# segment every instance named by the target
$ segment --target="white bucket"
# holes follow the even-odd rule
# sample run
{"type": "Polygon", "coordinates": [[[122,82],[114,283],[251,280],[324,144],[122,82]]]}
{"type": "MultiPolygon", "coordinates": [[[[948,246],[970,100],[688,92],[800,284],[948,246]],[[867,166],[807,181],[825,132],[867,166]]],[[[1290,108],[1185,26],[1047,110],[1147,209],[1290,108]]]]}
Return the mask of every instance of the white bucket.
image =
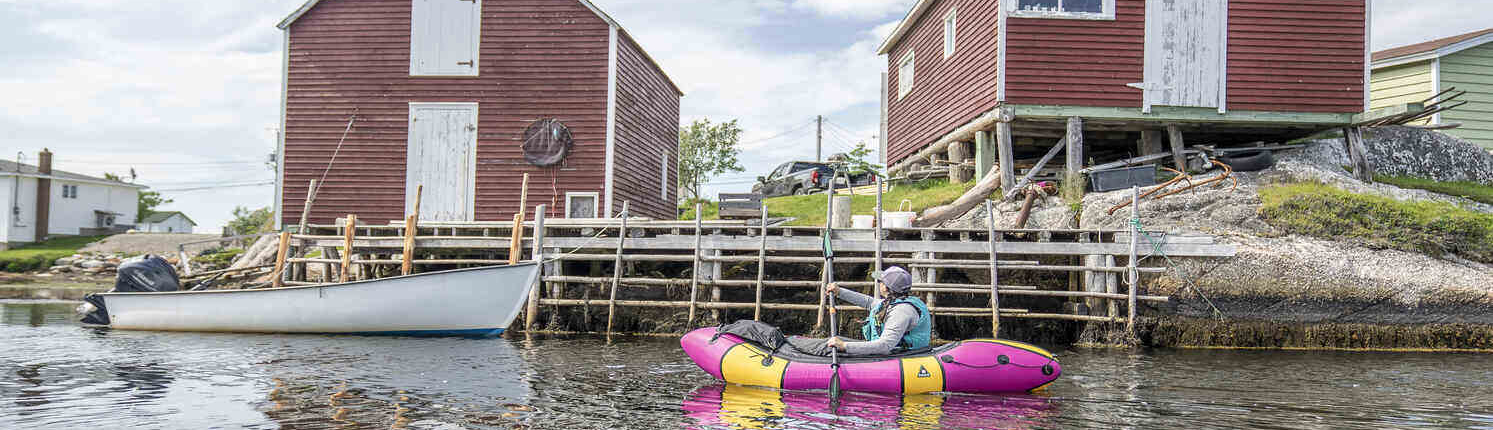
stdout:
{"type": "Polygon", "coordinates": [[[875,217],[872,215],[852,215],[852,229],[872,229],[875,217]]]}
{"type": "Polygon", "coordinates": [[[898,211],[888,212],[883,212],[882,217],[882,224],[883,228],[910,228],[912,224],[912,220],[916,218],[917,213],[910,210],[912,206],[911,201],[904,199],[898,207],[898,211]],[[902,210],[904,206],[910,211],[905,211],[902,210]]]}

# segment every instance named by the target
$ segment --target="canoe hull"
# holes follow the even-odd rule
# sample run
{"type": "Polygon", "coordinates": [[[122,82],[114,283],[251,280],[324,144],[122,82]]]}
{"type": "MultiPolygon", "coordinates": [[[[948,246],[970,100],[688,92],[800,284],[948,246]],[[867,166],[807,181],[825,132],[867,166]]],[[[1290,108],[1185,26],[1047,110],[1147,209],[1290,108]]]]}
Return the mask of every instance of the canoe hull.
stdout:
{"type": "Polygon", "coordinates": [[[103,301],[112,328],[126,330],[259,333],[299,333],[418,336],[495,336],[502,333],[524,306],[539,273],[537,264],[518,265],[456,270],[340,284],[249,290],[229,290],[147,293],[103,293],[96,296],[103,301]]]}
{"type": "MultiPolygon", "coordinates": [[[[1061,373],[1061,366],[1048,352],[1032,345],[1002,340],[977,339],[962,341],[950,347],[942,347],[929,354],[841,364],[840,368],[841,388],[848,391],[914,394],[934,392],[990,393],[1029,392],[1043,388],[1057,379],[1061,373]]],[[[834,371],[829,364],[797,362],[778,356],[765,360],[768,355],[760,346],[730,334],[724,334],[717,338],[715,328],[702,328],[685,335],[681,340],[682,349],[707,373],[728,383],[792,390],[826,389],[834,371]]]]}

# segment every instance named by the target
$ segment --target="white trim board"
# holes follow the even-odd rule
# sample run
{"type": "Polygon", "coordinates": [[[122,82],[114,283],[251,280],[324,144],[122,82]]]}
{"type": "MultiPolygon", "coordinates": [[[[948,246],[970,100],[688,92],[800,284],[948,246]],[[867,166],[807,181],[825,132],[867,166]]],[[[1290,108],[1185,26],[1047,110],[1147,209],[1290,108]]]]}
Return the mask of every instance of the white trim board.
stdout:
{"type": "Polygon", "coordinates": [[[28,173],[21,173],[10,171],[0,171],[0,177],[14,177],[40,179],[49,179],[54,181],[67,182],[73,182],[85,184],[126,188],[131,188],[139,190],[150,188],[144,185],[138,184],[102,180],[84,179],[69,177],[28,173]]]}
{"type": "Polygon", "coordinates": [[[595,191],[589,191],[585,192],[565,192],[565,219],[573,219],[569,216],[573,213],[570,206],[572,197],[591,197],[593,204],[592,212],[595,218],[610,218],[601,216],[599,211],[600,199],[600,193],[595,191]]]}
{"type": "Polygon", "coordinates": [[[285,167],[284,169],[287,129],[288,87],[289,53],[290,30],[282,28],[283,39],[282,52],[282,65],[279,132],[277,137],[276,162],[276,173],[273,209],[276,230],[282,230],[285,167]]]}
{"type": "Polygon", "coordinates": [[[1401,56],[1382,59],[1372,63],[1372,68],[1377,69],[1433,59],[1449,55],[1489,43],[1493,43],[1493,33],[1479,36],[1434,50],[1401,56]]]}

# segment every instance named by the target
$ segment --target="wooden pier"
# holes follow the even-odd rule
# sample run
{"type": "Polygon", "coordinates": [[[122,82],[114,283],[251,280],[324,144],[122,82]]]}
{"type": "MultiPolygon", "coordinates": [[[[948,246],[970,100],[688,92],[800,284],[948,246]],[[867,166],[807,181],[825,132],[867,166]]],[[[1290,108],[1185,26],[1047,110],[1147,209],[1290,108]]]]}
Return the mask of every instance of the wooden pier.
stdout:
{"type": "MultiPolygon", "coordinates": [[[[1234,246],[1214,243],[1208,236],[1168,237],[1164,242],[1139,249],[1131,232],[1120,230],[1011,230],[943,228],[875,229],[834,229],[830,240],[836,255],[832,266],[822,256],[825,228],[763,225],[757,221],[659,221],[640,219],[545,220],[542,205],[531,222],[422,222],[410,229],[401,221],[385,225],[357,225],[352,215],[332,225],[313,225],[303,234],[285,234],[289,246],[276,263],[286,285],[309,285],[398,275],[412,271],[509,264],[513,261],[543,261],[543,285],[532,289],[523,327],[537,330],[540,307],[606,308],[609,333],[615,316],[632,308],[688,309],[688,326],[696,325],[700,311],[710,311],[717,321],[722,310],[748,310],[759,320],[765,310],[817,312],[816,327],[822,327],[829,301],[822,292],[822,279],[832,271],[903,265],[914,274],[913,292],[921,294],[935,315],[989,317],[995,332],[1002,318],[1018,318],[1121,323],[1133,322],[1136,302],[1167,302],[1168,297],[1138,295],[1133,281],[1121,289],[1120,281],[1169,270],[1130,264],[1157,251],[1171,257],[1233,257],[1234,246]],[[999,307],[1004,297],[1049,297],[1069,301],[1060,312],[999,307]],[[1069,282],[1050,282],[1046,285],[1008,285],[999,281],[1021,272],[1067,273],[1069,282]],[[777,303],[764,301],[764,291],[819,291],[819,302],[777,303]],[[639,297],[643,291],[660,287],[689,288],[689,300],[652,300],[639,297]],[[982,307],[939,305],[941,295],[990,296],[982,307]],[[722,290],[750,289],[755,301],[722,301],[722,290]],[[645,263],[667,265],[676,273],[642,275],[634,267],[645,263]],[[819,279],[784,279],[773,272],[806,273],[818,271],[819,279]],[[321,265],[321,279],[309,279],[308,265],[321,265]],[[589,273],[572,273],[577,263],[589,264],[589,273]],[[577,285],[585,287],[582,297],[566,296],[577,285]],[[321,258],[303,257],[312,249],[321,249],[321,258]]],[[[839,284],[867,292],[875,284],[863,273],[857,273],[839,284]]],[[[862,311],[855,306],[836,306],[841,311],[862,311]]]]}

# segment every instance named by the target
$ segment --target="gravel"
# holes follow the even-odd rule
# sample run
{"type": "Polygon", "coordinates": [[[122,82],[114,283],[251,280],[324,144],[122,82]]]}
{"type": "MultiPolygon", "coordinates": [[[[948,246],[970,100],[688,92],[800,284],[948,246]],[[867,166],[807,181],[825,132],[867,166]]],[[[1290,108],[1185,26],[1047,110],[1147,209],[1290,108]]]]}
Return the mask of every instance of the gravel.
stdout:
{"type": "MultiPolygon", "coordinates": [[[[219,235],[193,234],[182,234],[132,233],[111,236],[100,241],[87,245],[78,252],[84,254],[94,253],[99,254],[124,254],[129,255],[152,254],[170,257],[176,256],[178,252],[178,245],[189,242],[217,238],[219,235]]],[[[187,252],[192,253],[215,247],[216,243],[188,245],[187,252]]]]}

